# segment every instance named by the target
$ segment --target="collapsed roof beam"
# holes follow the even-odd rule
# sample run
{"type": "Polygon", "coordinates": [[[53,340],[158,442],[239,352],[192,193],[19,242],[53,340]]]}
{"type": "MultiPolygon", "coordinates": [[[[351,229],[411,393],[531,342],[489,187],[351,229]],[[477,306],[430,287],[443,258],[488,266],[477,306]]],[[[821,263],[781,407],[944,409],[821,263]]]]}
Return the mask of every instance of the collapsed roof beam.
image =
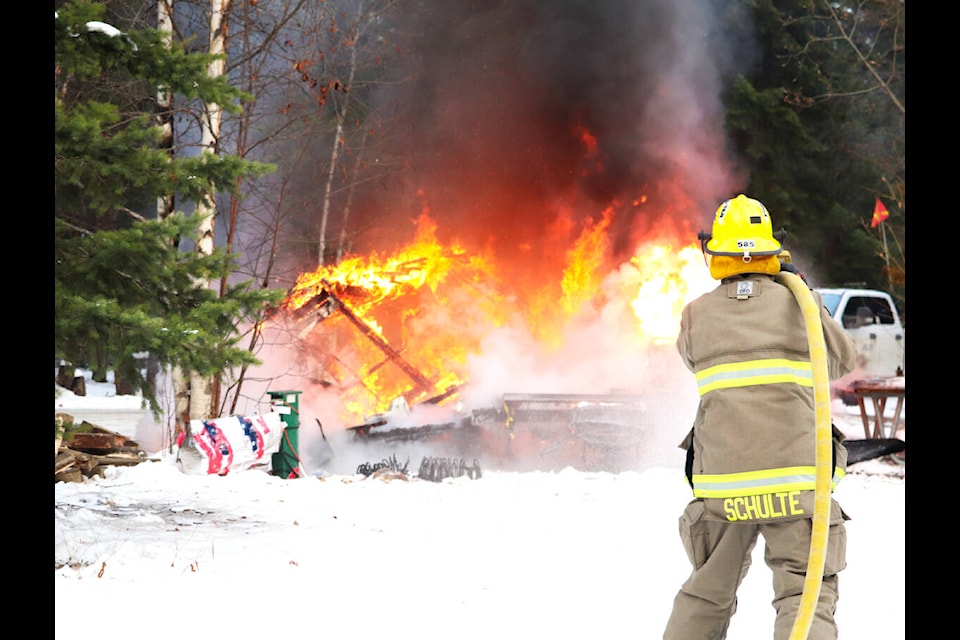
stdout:
{"type": "Polygon", "coordinates": [[[332,290],[332,286],[325,279],[321,282],[327,295],[346,318],[352,323],[394,363],[413,380],[419,390],[429,390],[433,385],[417,369],[403,359],[401,355],[360,318],[356,316],[344,302],[338,298],[332,290]]]}

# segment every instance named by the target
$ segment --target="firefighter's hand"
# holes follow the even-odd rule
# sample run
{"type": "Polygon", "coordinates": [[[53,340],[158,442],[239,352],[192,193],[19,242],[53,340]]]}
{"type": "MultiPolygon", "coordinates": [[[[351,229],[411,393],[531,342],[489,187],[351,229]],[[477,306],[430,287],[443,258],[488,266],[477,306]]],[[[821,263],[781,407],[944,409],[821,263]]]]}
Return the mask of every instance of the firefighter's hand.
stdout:
{"type": "Polygon", "coordinates": [[[782,271],[786,271],[794,274],[801,278],[805,283],[807,282],[805,276],[798,270],[794,264],[785,262],[780,265],[782,271]]]}

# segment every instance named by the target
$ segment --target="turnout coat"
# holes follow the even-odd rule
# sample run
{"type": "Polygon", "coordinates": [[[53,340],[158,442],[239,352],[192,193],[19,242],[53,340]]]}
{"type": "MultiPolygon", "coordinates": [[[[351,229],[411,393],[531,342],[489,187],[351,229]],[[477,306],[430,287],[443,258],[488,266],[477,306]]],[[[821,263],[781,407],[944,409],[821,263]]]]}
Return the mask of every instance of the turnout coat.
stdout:
{"type": "MultiPolygon", "coordinates": [[[[680,446],[687,450],[687,477],[696,498],[704,500],[708,517],[730,522],[766,522],[813,517],[816,452],[816,418],[811,360],[803,314],[791,290],[768,274],[741,274],[722,279],[717,288],[688,304],[683,310],[677,348],[685,364],[696,376],[700,400],[693,427],[680,446]]],[[[827,313],[818,294],[814,291],[826,344],[829,377],[832,381],[850,372],[855,366],[855,347],[851,339],[827,313]]],[[[847,460],[841,433],[834,427],[834,488],[844,475],[847,460]]]]}

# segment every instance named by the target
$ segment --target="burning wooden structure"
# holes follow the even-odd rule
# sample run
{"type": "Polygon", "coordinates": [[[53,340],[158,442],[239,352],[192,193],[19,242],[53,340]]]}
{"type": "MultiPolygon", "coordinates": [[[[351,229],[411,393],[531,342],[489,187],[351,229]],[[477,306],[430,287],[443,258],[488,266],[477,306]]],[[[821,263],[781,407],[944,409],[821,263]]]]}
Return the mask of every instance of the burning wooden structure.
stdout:
{"type": "Polygon", "coordinates": [[[431,404],[438,405],[456,397],[460,384],[442,388],[410,362],[388,342],[379,329],[366,321],[362,314],[354,311],[346,298],[366,307],[371,294],[365,289],[332,282],[324,278],[317,278],[300,291],[300,300],[289,311],[294,321],[306,323],[298,333],[305,339],[322,322],[337,316],[344,318],[359,334],[382,355],[383,360],[367,368],[368,376],[388,364],[395,366],[410,382],[410,391],[394,398],[388,411],[371,415],[361,423],[348,428],[356,442],[395,445],[417,442],[431,445],[442,454],[470,458],[483,457],[501,467],[551,469],[567,466],[602,469],[619,469],[629,465],[642,450],[645,411],[640,397],[624,393],[592,394],[508,393],[503,395],[499,405],[457,414],[441,422],[412,423],[407,398],[417,398],[415,405],[431,404]]]}
{"type": "MultiPolygon", "coordinates": [[[[313,285],[314,293],[309,299],[290,311],[290,317],[296,322],[307,322],[299,332],[301,337],[305,337],[321,322],[335,315],[342,317],[359,332],[360,336],[371,344],[384,356],[384,360],[369,368],[368,375],[376,372],[388,363],[398,368],[410,381],[412,385],[408,395],[419,395],[430,394],[436,387],[436,383],[428,379],[420,370],[405,359],[398,350],[393,347],[381,333],[352,309],[338,289],[353,297],[360,299],[367,295],[364,289],[331,283],[325,279],[321,279],[313,285]]],[[[453,390],[447,389],[434,396],[432,402],[437,402],[453,390]]]]}

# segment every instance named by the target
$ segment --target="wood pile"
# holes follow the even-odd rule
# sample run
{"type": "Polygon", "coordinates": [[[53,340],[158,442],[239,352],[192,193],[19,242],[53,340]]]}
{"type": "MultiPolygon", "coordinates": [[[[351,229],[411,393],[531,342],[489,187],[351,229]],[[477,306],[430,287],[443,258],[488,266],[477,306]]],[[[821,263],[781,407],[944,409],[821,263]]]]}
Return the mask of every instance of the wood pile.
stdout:
{"type": "Polygon", "coordinates": [[[122,435],[85,421],[75,427],[73,417],[68,414],[60,413],[55,415],[57,424],[66,430],[62,440],[58,438],[55,449],[55,482],[82,482],[85,477],[104,476],[104,467],[112,465],[126,466],[139,464],[147,459],[146,453],[141,450],[138,443],[122,435]]]}

